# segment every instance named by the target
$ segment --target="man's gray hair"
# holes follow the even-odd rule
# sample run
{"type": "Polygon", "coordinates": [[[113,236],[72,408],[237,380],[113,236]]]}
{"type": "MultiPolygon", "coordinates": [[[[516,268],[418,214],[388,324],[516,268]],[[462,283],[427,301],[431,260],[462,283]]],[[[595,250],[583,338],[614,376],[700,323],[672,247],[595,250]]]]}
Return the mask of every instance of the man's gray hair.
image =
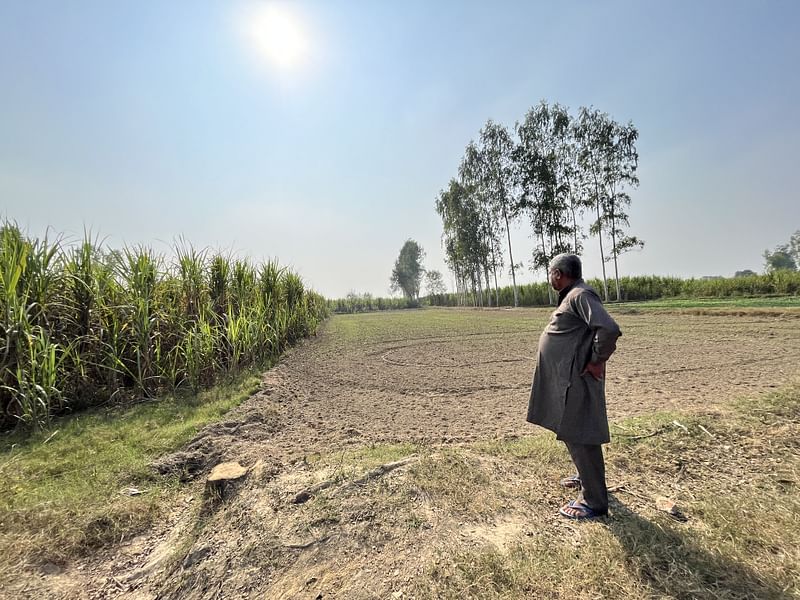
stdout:
{"type": "Polygon", "coordinates": [[[582,279],[582,266],[580,258],[574,254],[563,253],[556,256],[550,261],[549,269],[557,269],[564,275],[572,279],[582,279]]]}

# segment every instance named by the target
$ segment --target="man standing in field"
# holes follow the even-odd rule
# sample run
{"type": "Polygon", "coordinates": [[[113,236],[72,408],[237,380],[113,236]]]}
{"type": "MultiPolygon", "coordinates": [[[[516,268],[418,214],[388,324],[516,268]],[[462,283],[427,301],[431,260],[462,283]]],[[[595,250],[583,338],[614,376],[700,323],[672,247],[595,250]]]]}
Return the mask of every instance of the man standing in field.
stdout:
{"type": "Polygon", "coordinates": [[[560,509],[561,515],[574,519],[586,519],[608,514],[608,502],[602,444],[610,442],[604,391],[605,363],[614,351],[621,330],[604,308],[597,293],[582,280],[582,266],[578,255],[562,254],[552,258],[549,270],[549,282],[559,294],[559,304],[540,338],[537,364],[535,369],[528,411],[527,420],[555,432],[558,439],[564,441],[579,474],[561,481],[562,486],[580,489],[580,496],[560,509]]]}

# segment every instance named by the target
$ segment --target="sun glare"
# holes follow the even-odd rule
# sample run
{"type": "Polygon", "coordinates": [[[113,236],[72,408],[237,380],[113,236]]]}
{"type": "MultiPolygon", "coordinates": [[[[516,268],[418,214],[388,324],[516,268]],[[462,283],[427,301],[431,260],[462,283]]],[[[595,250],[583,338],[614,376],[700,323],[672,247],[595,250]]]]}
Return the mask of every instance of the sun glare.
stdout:
{"type": "Polygon", "coordinates": [[[307,59],[309,50],[308,37],[296,15],[282,5],[274,4],[265,4],[254,8],[245,16],[245,33],[248,39],[260,57],[270,65],[282,71],[292,71],[300,68],[307,59]]]}

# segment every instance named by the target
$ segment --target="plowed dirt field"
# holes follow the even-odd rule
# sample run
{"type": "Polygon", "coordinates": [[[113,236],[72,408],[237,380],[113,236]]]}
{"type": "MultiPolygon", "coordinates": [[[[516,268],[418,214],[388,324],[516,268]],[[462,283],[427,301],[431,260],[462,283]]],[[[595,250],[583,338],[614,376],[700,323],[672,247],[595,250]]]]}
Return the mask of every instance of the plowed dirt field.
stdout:
{"type": "MultiPolygon", "coordinates": [[[[220,448],[225,459],[263,455],[264,448],[253,448],[254,441],[268,445],[269,455],[291,462],[312,454],[372,443],[423,442],[459,442],[496,437],[529,435],[537,430],[524,421],[539,335],[549,318],[550,310],[432,310],[428,311],[336,316],[320,336],[292,352],[280,365],[265,375],[264,391],[230,415],[236,432],[228,436],[223,425],[216,434],[228,438],[220,448]],[[272,428],[264,429],[260,415],[276,413],[272,428]],[[259,422],[247,425],[248,417],[259,422]]],[[[608,368],[606,389],[610,419],[670,410],[706,410],[742,395],[755,395],[778,387],[800,371],[800,314],[759,312],[751,314],[655,314],[615,315],[624,333],[608,368]]]]}

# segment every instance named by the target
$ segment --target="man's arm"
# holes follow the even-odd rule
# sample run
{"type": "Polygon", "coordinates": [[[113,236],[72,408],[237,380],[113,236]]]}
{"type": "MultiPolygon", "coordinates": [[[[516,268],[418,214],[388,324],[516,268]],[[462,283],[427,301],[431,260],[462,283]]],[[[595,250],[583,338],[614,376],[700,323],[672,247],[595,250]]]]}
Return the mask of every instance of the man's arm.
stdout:
{"type": "Polygon", "coordinates": [[[619,327],[593,293],[581,293],[576,296],[574,306],[577,314],[584,320],[595,335],[593,344],[591,357],[586,369],[595,379],[603,379],[605,372],[605,363],[615,350],[617,338],[622,335],[619,327]]]}

